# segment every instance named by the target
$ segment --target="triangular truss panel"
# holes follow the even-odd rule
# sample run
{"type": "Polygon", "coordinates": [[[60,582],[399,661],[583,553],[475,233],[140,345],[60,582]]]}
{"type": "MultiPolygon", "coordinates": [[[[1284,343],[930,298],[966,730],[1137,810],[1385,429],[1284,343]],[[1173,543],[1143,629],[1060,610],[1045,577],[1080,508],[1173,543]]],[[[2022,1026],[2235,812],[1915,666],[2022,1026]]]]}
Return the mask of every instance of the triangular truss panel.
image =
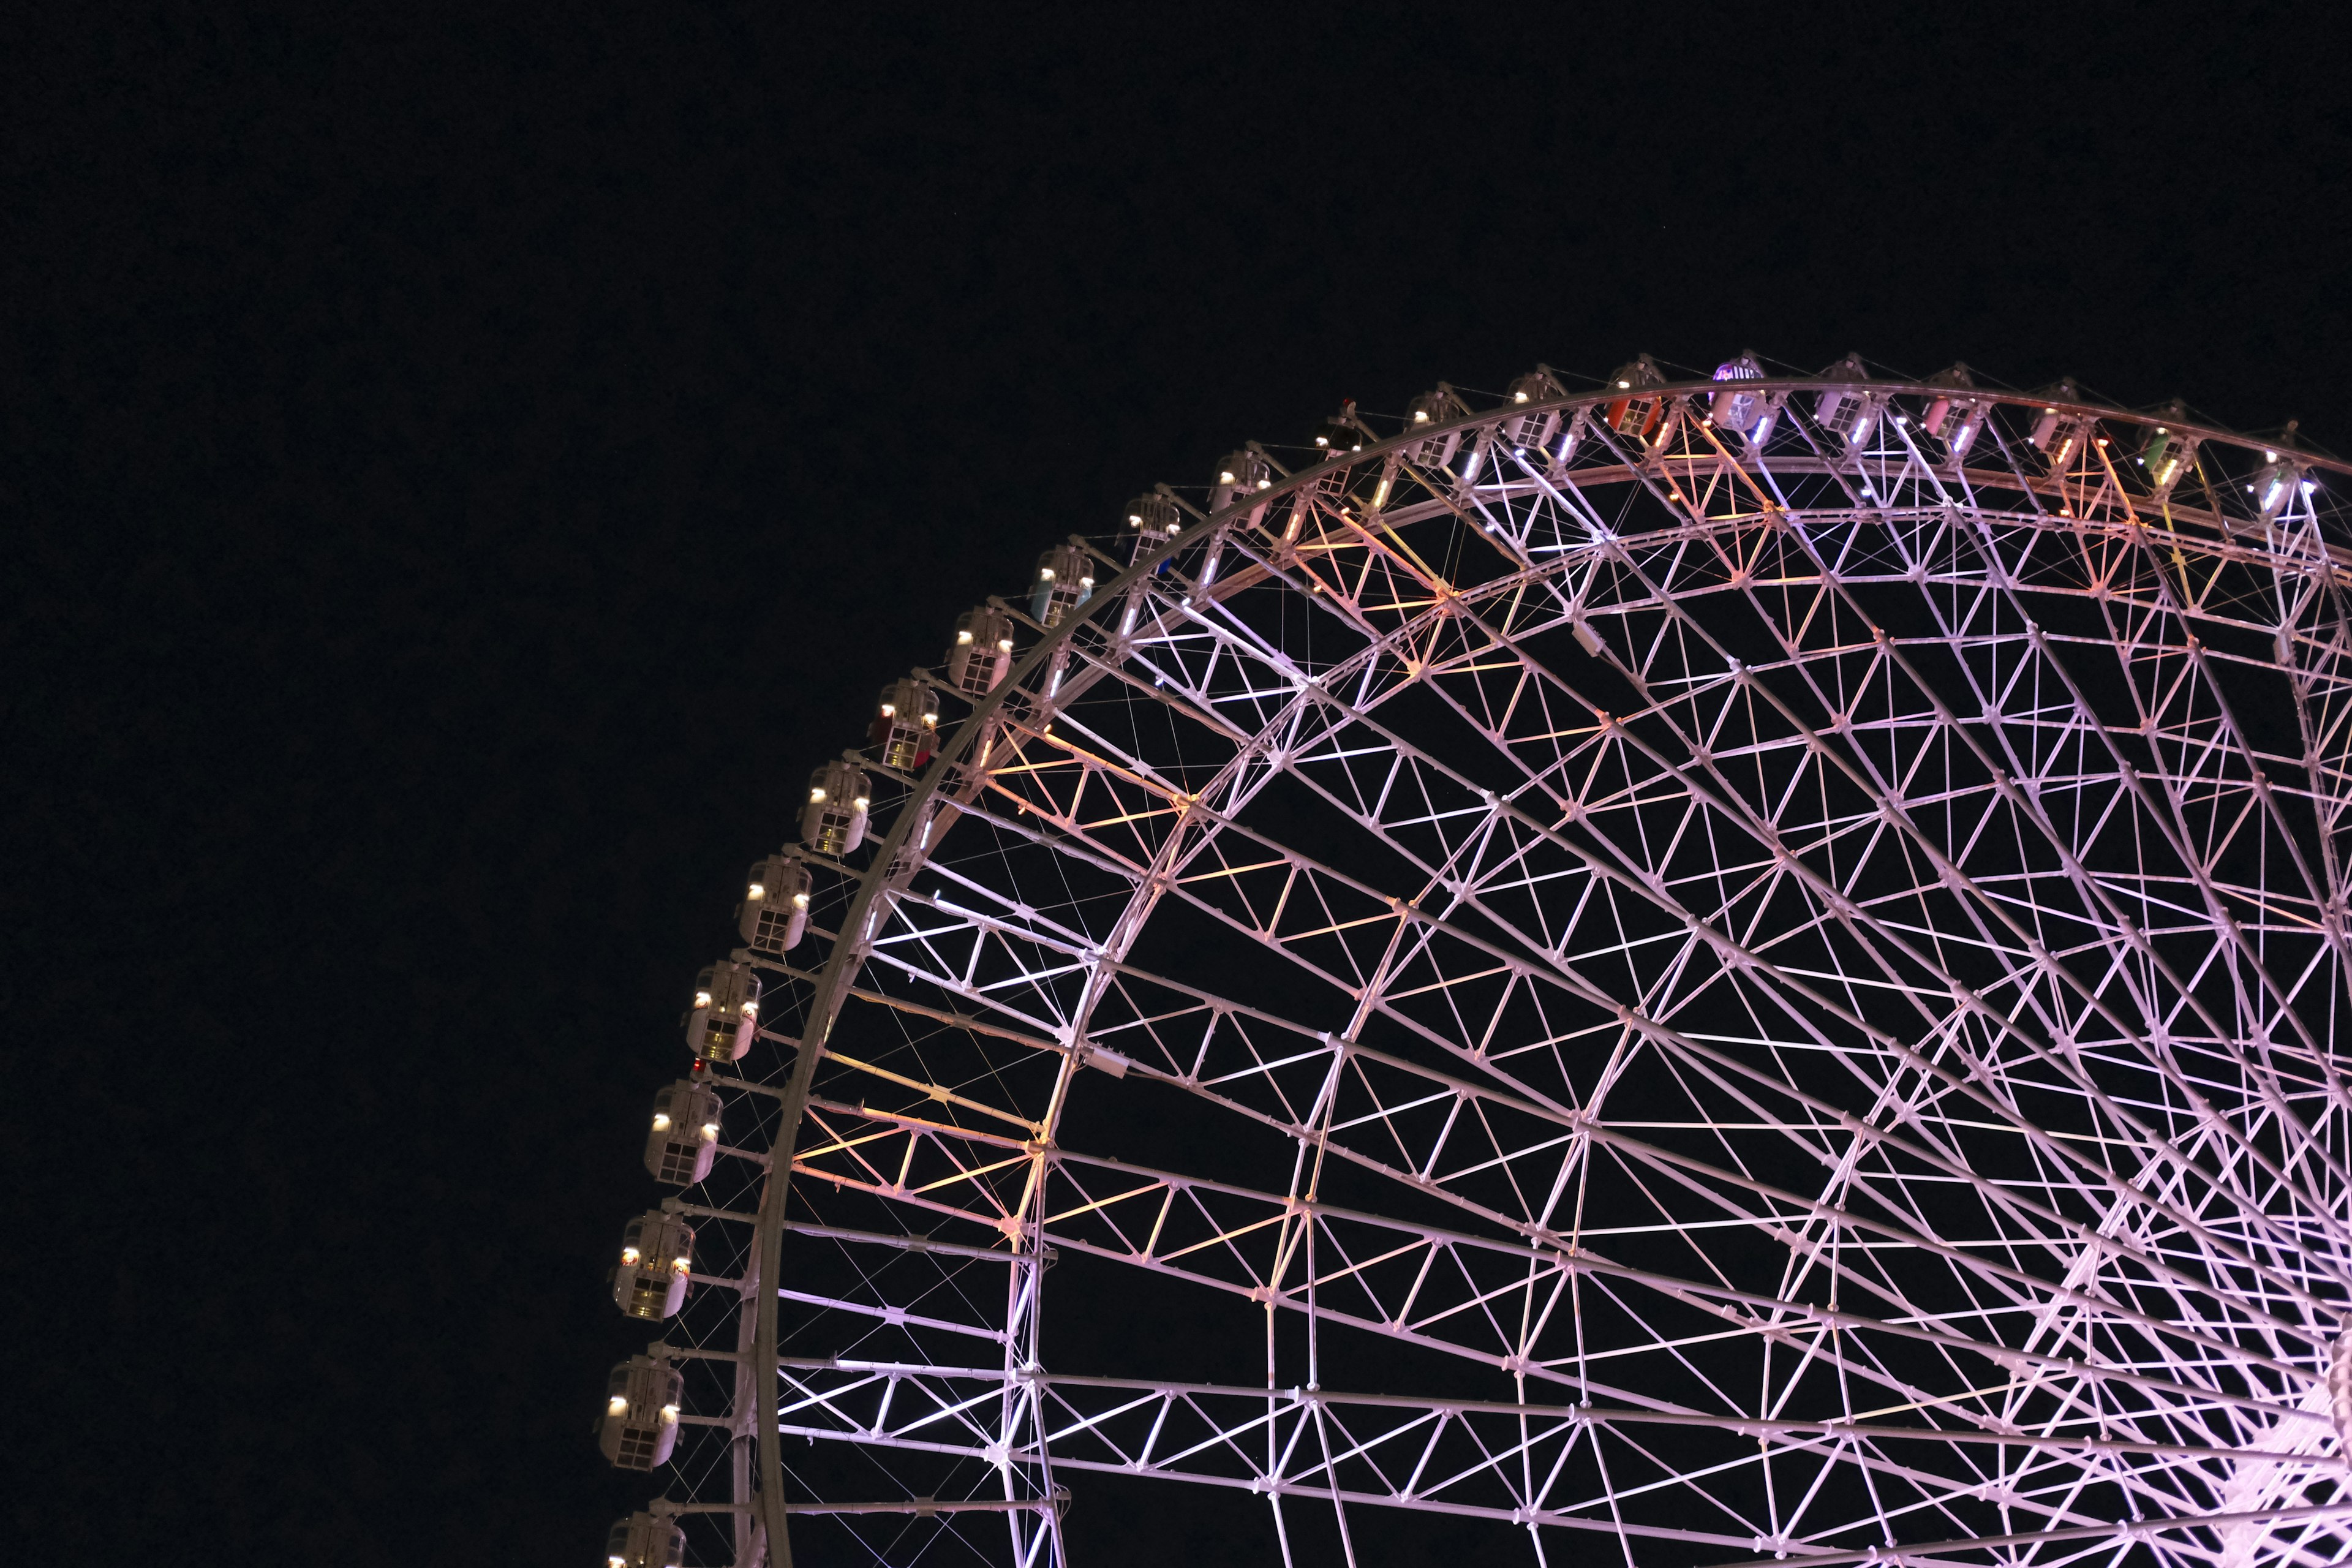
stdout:
{"type": "Polygon", "coordinates": [[[1816,378],[1774,379],[1743,357],[1711,383],[1675,383],[1643,359],[1585,394],[1537,372],[1495,407],[1443,386],[1390,428],[1347,411],[1307,450],[1236,451],[1206,492],[1155,491],[1117,529],[1054,547],[1029,593],[965,617],[1008,656],[1002,679],[959,653],[929,676],[937,742],[853,754],[864,830],[791,850],[806,934],[733,954],[765,983],[750,1048],[697,1069],[717,1098],[709,1173],[671,1201],[698,1235],[687,1301],[648,1353],[683,1371],[667,1493],[646,1517],[686,1530],[692,1561],[1067,1562],[1067,1510],[1107,1475],[1194,1488],[1268,1562],[1425,1561],[1412,1515],[1475,1533],[1497,1562],[2332,1564],[2352,1551],[2343,1455],[2352,1393],[2352,1099],[2344,1043],[2352,782],[2352,540],[2333,499],[2352,472],[2299,451],[2053,395],[1882,379],[1851,358],[1816,378]]]}

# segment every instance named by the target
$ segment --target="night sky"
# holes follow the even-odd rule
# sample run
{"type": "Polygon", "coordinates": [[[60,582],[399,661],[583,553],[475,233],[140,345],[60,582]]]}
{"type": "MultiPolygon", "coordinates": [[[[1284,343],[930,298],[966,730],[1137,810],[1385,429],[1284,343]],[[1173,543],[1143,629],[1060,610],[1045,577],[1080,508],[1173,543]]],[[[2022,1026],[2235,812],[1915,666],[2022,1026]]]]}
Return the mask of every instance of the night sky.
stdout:
{"type": "MultiPolygon", "coordinates": [[[[1244,438],[1296,441],[1345,396],[1388,413],[1440,379],[1491,391],[1539,361],[1596,376],[1640,351],[1701,371],[1743,348],[1807,371],[1848,352],[1919,375],[1959,360],[2017,387],[2068,375],[2123,405],[2181,396],[2216,423],[2347,448],[2347,61],[2305,33],[2323,12],[1849,7],[1506,6],[1358,11],[896,12],[855,25],[779,9],[584,22],[572,7],[489,7],[336,23],[56,10],[6,22],[0,139],[0,526],[8,541],[5,694],[14,874],[3,880],[15,1271],[10,1460],[14,1552],[46,1561],[583,1564],[646,1486],[606,1468],[589,1434],[606,1367],[646,1336],[614,1312],[603,1279],[620,1223],[651,1201],[638,1158],[649,1093],[681,1068],[680,989],[728,936],[740,868],[781,841],[804,770],[857,740],[876,686],[940,652],[959,609],[1023,584],[1034,552],[1160,480],[1192,485],[1244,438]]],[[[1092,1558],[1142,1565],[1193,1553],[1161,1500],[1074,1521],[1092,1558]]]]}

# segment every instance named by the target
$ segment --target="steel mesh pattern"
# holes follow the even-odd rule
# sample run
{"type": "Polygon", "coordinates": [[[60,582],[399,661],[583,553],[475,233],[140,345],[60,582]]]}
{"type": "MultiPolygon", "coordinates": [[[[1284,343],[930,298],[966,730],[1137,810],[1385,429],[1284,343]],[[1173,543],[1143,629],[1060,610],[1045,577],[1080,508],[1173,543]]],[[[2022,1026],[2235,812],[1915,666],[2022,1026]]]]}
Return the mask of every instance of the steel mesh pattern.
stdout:
{"type": "Polygon", "coordinates": [[[1268,1560],[1381,1562],[1380,1509],[1490,1521],[1495,1549],[1540,1562],[2336,1563],[2352,1549],[2326,1368],[2343,1331],[2351,1232],[2343,1072],[2347,537],[2327,508],[2336,467],[2226,435],[2114,410],[1970,389],[1964,449],[1948,385],[1822,380],[1741,379],[1743,433],[1716,428],[1706,384],[1540,396],[1478,413],[1448,388],[1433,419],[1240,492],[1172,540],[1085,539],[1100,585],[1053,631],[1028,620],[1013,679],[941,721],[941,753],[919,779],[869,762],[875,828],[849,863],[816,858],[810,942],[763,970],[765,1033],[730,1076],[728,1155],[689,1206],[716,1266],[670,1334],[696,1373],[672,1494],[709,1562],[755,1556],[775,1500],[877,1552],[1062,1562],[1061,1507],[1097,1470],[1236,1489],[1264,1499],[1268,1560]],[[788,1135],[789,1192],[762,1162],[788,1135]]]}

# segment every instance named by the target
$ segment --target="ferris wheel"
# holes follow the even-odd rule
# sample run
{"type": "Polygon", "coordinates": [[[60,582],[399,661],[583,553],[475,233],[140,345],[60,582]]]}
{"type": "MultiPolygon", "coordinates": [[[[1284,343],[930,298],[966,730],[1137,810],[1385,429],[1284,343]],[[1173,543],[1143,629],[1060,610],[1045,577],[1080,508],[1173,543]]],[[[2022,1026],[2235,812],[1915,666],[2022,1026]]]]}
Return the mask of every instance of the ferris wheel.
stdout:
{"type": "Polygon", "coordinates": [[[965,614],[941,662],[885,687],[866,743],[815,770],[789,846],[753,868],[728,951],[698,978],[685,1024],[692,1068],[655,1100],[646,1164],[667,1194],[626,1228],[614,1294],[660,1337],[614,1371],[600,1432],[614,1464],[658,1473],[663,1495],[614,1528],[610,1563],[1066,1562],[1066,1519],[1112,1476],[1239,1498],[1264,1562],[1389,1563],[1395,1510],[1447,1515],[1503,1563],[2331,1563],[2352,1554],[2352,1103],[2346,1079],[2347,801],[2352,801],[2352,535],[2331,497],[2352,468],[2166,411],[1881,373],[1855,358],[1795,376],[1741,355],[1706,378],[1638,360],[1589,388],[1539,367],[1495,395],[1441,386],[1388,419],[1344,407],[1299,448],[1244,447],[1199,491],[1160,487],[1097,531],[1047,547],[1024,593],[965,614]]]}

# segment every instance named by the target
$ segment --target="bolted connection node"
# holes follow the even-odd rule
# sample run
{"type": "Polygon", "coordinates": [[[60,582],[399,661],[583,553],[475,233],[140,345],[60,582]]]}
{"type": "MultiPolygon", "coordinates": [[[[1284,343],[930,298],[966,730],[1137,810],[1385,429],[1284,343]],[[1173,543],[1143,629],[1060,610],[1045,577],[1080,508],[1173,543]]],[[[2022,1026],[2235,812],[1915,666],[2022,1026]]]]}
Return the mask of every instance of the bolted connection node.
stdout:
{"type": "Polygon", "coordinates": [[[682,1020],[688,1044],[700,1060],[713,1065],[740,1060],[757,1033],[761,981],[751,965],[729,958],[704,968],[698,973],[692,1004],[682,1020]]]}
{"type": "Polygon", "coordinates": [[[837,761],[821,765],[811,776],[807,798],[800,822],[803,842],[815,852],[838,858],[855,850],[864,838],[871,790],[866,773],[848,762],[837,761]]]}
{"type": "Polygon", "coordinates": [[[1013,626],[1010,615],[992,605],[976,607],[959,616],[954,641],[948,652],[945,662],[949,681],[962,695],[975,700],[985,696],[1010,675],[1013,645],[1013,626]]]}
{"type": "Polygon", "coordinates": [[[663,1321],[676,1314],[683,1303],[691,1269],[694,1229],[681,1217],[656,1208],[630,1221],[625,1229],[618,1263],[614,1273],[614,1301],[627,1316],[648,1321],[663,1321]]]}
{"type": "Polygon", "coordinates": [[[649,1470],[667,1462],[676,1445],[683,1391],[683,1375],[666,1357],[640,1353],[615,1366],[608,1380],[606,1407],[601,1422],[600,1443],[607,1460],[624,1469],[649,1470]]]}
{"type": "Polygon", "coordinates": [[[811,876],[805,865],[788,854],[780,853],[752,866],[748,873],[746,897],[737,909],[739,934],[752,952],[779,957],[795,946],[804,933],[810,900],[811,876]]]}
{"type": "Polygon", "coordinates": [[[715,1089],[692,1079],[680,1079],[660,1090],[655,1100],[645,1159],[646,1169],[656,1180],[671,1185],[690,1186],[706,1179],[713,1164],[721,1125],[721,1100],[715,1089]]]}
{"type": "Polygon", "coordinates": [[[615,1523],[607,1538],[606,1568],[682,1568],[685,1555],[685,1531],[671,1519],[641,1511],[615,1523]]]}
{"type": "Polygon", "coordinates": [[[878,749],[884,765],[903,771],[917,771],[927,765],[935,751],[940,716],[935,695],[928,683],[910,676],[883,689],[877,700],[877,711],[869,731],[869,744],[878,749]]]}

